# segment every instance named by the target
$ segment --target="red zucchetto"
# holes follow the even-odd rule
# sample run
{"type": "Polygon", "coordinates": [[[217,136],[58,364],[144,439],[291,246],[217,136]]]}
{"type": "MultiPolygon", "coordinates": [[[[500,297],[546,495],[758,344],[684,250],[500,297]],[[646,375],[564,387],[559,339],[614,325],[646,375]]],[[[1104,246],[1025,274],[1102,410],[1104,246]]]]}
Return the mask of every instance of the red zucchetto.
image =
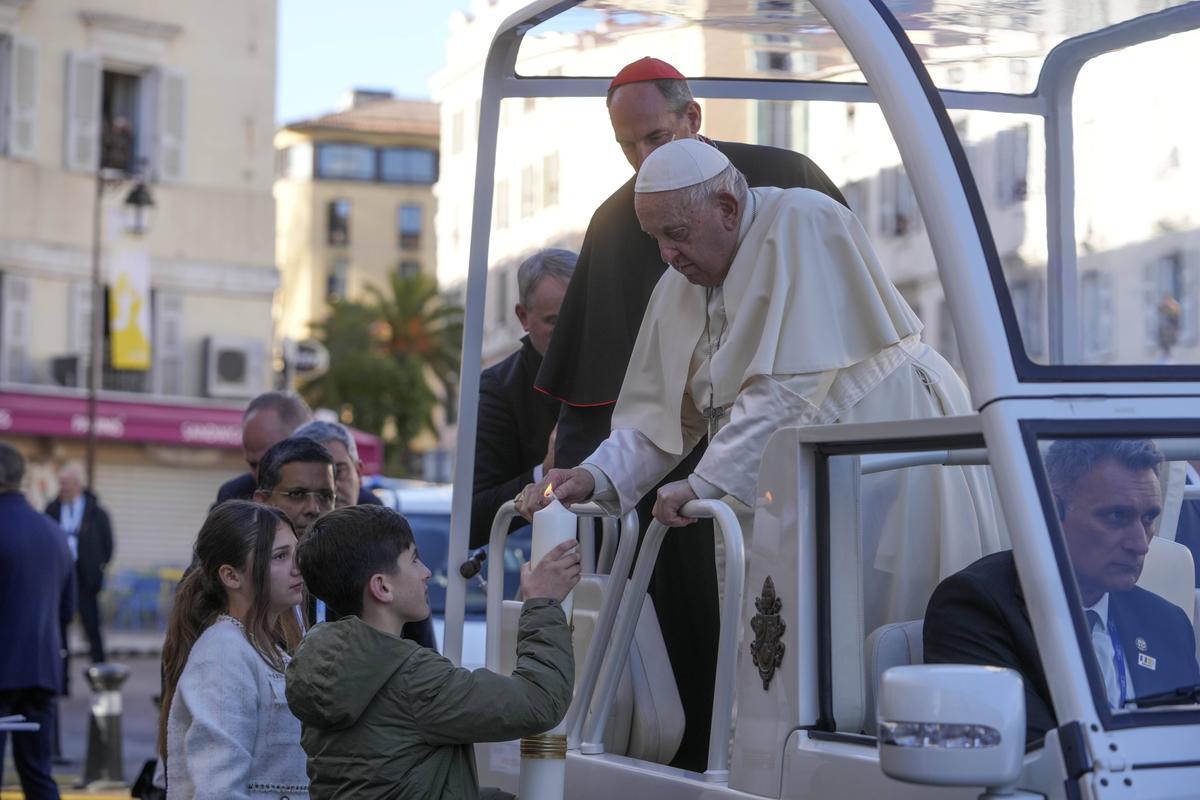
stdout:
{"type": "Polygon", "coordinates": [[[674,67],[664,61],[650,57],[645,57],[627,65],[618,72],[609,85],[608,92],[626,84],[666,79],[675,80],[685,80],[684,76],[674,67]]]}

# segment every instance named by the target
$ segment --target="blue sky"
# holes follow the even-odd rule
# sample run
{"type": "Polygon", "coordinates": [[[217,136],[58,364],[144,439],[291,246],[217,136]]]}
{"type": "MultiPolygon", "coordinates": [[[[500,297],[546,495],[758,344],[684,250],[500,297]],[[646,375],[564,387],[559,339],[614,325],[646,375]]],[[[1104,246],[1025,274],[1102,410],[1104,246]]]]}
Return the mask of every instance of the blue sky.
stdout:
{"type": "Polygon", "coordinates": [[[353,87],[393,90],[399,96],[428,98],[428,78],[443,65],[449,15],[455,9],[466,9],[469,0],[337,0],[279,0],[279,21],[276,122],[283,123],[332,111],[346,89],[353,87]]]}

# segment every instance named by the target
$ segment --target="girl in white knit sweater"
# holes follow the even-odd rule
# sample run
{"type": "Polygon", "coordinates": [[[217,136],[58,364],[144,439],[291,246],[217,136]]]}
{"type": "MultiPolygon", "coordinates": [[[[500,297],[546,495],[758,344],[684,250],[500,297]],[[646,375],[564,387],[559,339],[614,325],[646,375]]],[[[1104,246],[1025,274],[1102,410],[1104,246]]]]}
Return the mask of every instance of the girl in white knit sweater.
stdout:
{"type": "Polygon", "coordinates": [[[290,521],[276,509],[245,501],[227,501],[212,511],[198,534],[192,568],[178,588],[163,650],[164,682],[159,748],[165,754],[168,798],[237,800],[241,798],[293,798],[309,796],[304,754],[300,744],[300,724],[286,706],[283,672],[303,633],[297,610],[304,588],[295,560],[296,535],[290,521]]]}

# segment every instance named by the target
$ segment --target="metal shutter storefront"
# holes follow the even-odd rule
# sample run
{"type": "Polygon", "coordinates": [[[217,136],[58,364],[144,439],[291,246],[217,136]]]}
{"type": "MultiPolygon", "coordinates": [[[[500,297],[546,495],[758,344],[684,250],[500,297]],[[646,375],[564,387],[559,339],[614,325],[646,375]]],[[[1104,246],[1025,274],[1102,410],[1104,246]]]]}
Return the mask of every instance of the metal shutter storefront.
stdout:
{"type": "Polygon", "coordinates": [[[111,515],[116,544],[114,562],[109,570],[184,567],[189,563],[196,535],[221,484],[232,477],[227,467],[203,468],[182,466],[108,463],[100,462],[97,472],[97,488],[101,503],[111,515]]]}

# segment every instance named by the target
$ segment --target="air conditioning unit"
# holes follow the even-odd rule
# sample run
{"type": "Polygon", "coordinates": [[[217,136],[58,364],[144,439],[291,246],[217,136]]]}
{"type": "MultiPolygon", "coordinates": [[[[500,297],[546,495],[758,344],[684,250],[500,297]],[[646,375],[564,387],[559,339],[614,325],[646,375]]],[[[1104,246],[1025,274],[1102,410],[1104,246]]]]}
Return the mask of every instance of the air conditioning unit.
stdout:
{"type": "Polygon", "coordinates": [[[218,398],[250,398],[265,391],[267,380],[267,349],[265,343],[255,339],[224,336],[211,336],[204,339],[204,391],[206,396],[218,398]]]}
{"type": "Polygon", "coordinates": [[[84,360],[78,353],[51,358],[51,376],[55,383],[62,386],[80,388],[87,385],[87,377],[84,360]]]}

